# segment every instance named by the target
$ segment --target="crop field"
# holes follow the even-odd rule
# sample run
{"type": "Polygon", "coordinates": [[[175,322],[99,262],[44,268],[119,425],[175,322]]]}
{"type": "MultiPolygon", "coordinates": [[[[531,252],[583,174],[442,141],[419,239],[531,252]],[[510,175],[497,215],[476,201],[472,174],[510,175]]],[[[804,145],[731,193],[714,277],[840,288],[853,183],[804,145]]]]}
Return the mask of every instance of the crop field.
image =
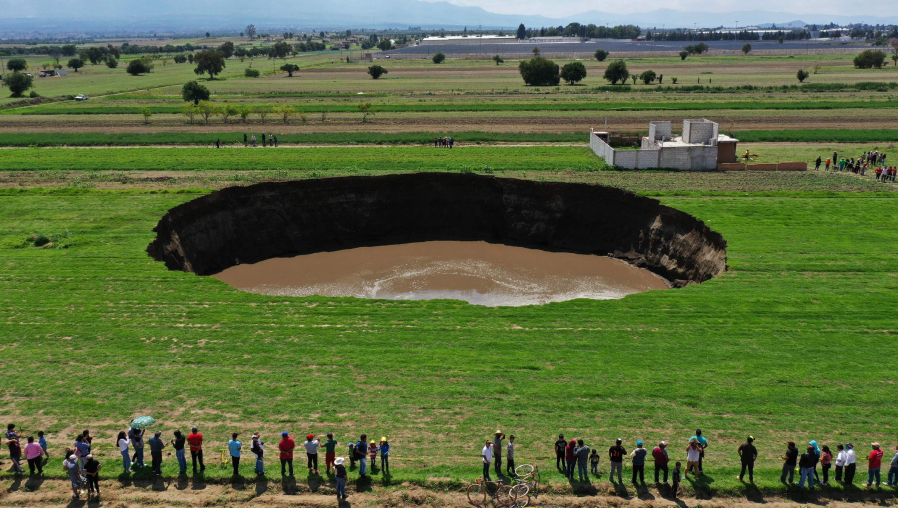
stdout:
{"type": "MultiPolygon", "coordinates": [[[[837,153],[852,158],[874,149],[898,160],[898,68],[855,70],[851,55],[713,56],[625,58],[630,71],[664,74],[664,83],[609,86],[600,76],[608,62],[584,61],[589,74],[579,86],[525,87],[512,58],[499,67],[489,60],[392,60],[373,54],[390,73],[375,81],[365,73],[370,62],[342,60],[349,52],[328,51],[287,58],[302,69],[291,79],[278,69],[284,60],[230,58],[218,79],[195,76],[192,65],[156,62],[152,73],[135,77],[99,64],[61,78],[34,78],[39,101],[0,97],[0,337],[6,394],[0,421],[47,432],[53,461],[44,484],[12,476],[4,457],[0,472],[0,507],[65,504],[67,484],[55,461],[82,428],[91,428],[97,453],[124,506],[164,503],[192,506],[248,502],[270,490],[311,494],[296,501],[323,504],[310,495],[329,482],[308,476],[297,453],[295,480],[280,477],[275,455],[277,435],[334,432],[343,447],[362,433],[391,438],[392,477],[375,470],[372,483],[357,482],[354,489],[385,496],[358,506],[454,505],[456,495],[480,473],[479,447],[496,428],[517,436],[517,462],[539,464],[550,495],[613,496],[660,504],[662,495],[607,483],[607,458],[593,489],[570,483],[554,468],[552,444],[560,431],[603,451],[619,436],[629,451],[637,441],[669,441],[672,459],[685,461],[684,447],[697,427],[709,438],[705,477],[684,484],[692,507],[711,497],[820,503],[778,483],[784,442],[856,443],[860,458],[874,440],[893,450],[898,429],[895,403],[898,329],[893,300],[898,291],[898,185],[847,172],[730,172],[622,171],[607,165],[586,146],[589,128],[641,134],[656,120],[711,119],[741,140],[736,153],[751,152],[754,162],[811,161],[837,153]],[[452,300],[408,301],[268,296],[237,291],[217,279],[168,270],[145,253],[159,219],[171,208],[224,187],[317,178],[414,172],[474,173],[505,178],[609,185],[650,197],[698,217],[728,241],[728,271],[704,283],[605,301],[583,299],[540,306],[487,308],[452,300]],[[178,479],[175,457],[165,455],[165,493],[145,470],[119,479],[121,460],[112,438],[132,417],[153,414],[165,433],[198,425],[206,436],[208,469],[202,481],[178,479]],[[259,430],[268,443],[266,479],[252,484],[226,484],[231,471],[218,463],[230,432],[240,431],[247,451],[251,432],[259,430]],[[187,120],[180,87],[194,78],[210,89],[213,104],[294,109],[286,122],[276,115],[187,120]],[[738,481],[737,446],[751,433],[760,451],[755,489],[738,481]],[[244,148],[243,135],[278,134],[280,148],[244,148]],[[454,136],[454,149],[432,147],[434,136],[454,136]],[[205,498],[184,503],[179,495],[207,488],[205,498]],[[376,113],[363,120],[359,104],[371,103],[376,113]],[[801,86],[794,75],[801,68],[813,73],[801,86]],[[84,93],[91,100],[76,103],[65,96],[84,93]],[[258,79],[243,76],[249,66],[263,73],[258,79]]],[[[834,483],[826,496],[894,503],[895,492],[885,487],[868,496],[834,483]]],[[[52,61],[44,56],[28,56],[31,73],[52,61]]],[[[241,472],[253,483],[252,461],[245,459],[241,472]]],[[[558,506],[582,506],[581,499],[569,498],[558,506]]]]}

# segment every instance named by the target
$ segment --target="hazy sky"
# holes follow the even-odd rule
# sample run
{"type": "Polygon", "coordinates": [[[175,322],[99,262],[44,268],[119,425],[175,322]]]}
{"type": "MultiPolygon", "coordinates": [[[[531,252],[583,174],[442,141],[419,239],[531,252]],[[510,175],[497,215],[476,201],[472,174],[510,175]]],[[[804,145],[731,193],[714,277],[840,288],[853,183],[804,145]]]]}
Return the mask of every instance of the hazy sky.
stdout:
{"type": "Polygon", "coordinates": [[[605,2],[573,0],[426,0],[430,1],[443,1],[464,6],[479,6],[490,12],[506,14],[530,14],[551,17],[560,17],[577,14],[591,10],[626,14],[658,9],[671,9],[685,11],[702,11],[721,12],[759,10],[775,12],[840,15],[852,15],[863,14],[889,16],[894,14],[894,0],[866,0],[862,2],[839,0],[754,0],[750,3],[734,0],[718,0],[711,2],[704,0],[644,0],[637,2],[605,2]]]}

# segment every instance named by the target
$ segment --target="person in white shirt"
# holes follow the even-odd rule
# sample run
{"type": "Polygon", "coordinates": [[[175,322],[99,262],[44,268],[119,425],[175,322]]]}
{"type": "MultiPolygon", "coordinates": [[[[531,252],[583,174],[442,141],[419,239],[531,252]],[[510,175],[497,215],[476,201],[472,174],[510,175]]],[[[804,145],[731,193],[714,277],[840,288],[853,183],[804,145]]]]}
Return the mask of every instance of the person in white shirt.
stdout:
{"type": "Polygon", "coordinates": [[[486,441],[486,443],[482,450],[483,473],[483,477],[484,481],[491,481],[490,474],[490,468],[492,460],[493,452],[492,445],[493,447],[492,441],[486,441]]]}
{"type": "Polygon", "coordinates": [[[120,431],[118,435],[117,443],[120,449],[120,451],[123,457],[123,461],[124,473],[126,474],[130,472],[131,460],[129,449],[131,442],[127,435],[124,431],[120,431]]]}
{"type": "Polygon", "coordinates": [[[853,480],[856,472],[856,456],[853,445],[854,444],[848,443],[846,445],[846,457],[845,474],[844,483],[849,485],[853,484],[853,480]]]}
{"type": "Polygon", "coordinates": [[[307,452],[308,466],[310,474],[314,471],[316,475],[320,474],[318,470],[318,450],[320,443],[313,434],[308,434],[307,440],[304,444],[307,452]]]}
{"type": "Polygon", "coordinates": [[[836,466],[836,474],[835,478],[837,482],[841,482],[842,478],[847,455],[843,445],[839,444],[837,447],[838,451],[835,464],[836,466]]]}

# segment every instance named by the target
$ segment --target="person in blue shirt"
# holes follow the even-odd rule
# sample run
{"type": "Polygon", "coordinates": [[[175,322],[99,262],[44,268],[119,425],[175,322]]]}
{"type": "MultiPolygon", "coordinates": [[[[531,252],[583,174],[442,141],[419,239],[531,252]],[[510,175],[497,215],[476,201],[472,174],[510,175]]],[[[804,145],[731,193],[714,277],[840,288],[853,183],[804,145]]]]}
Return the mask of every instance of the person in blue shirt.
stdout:
{"type": "Polygon", "coordinates": [[[38,444],[40,445],[44,452],[45,457],[49,460],[49,455],[47,450],[48,446],[46,438],[44,436],[44,431],[39,431],[38,434],[38,444]]]}
{"type": "Polygon", "coordinates": [[[705,451],[709,445],[707,440],[704,436],[703,438],[701,429],[696,429],[696,434],[690,438],[690,440],[695,439],[698,443],[701,449],[699,460],[699,474],[703,474],[703,459],[705,455],[705,451]]]}
{"type": "Polygon", "coordinates": [[[161,476],[162,458],[163,450],[167,445],[161,440],[161,431],[156,431],[153,437],[148,440],[149,447],[150,445],[152,469],[157,476],[161,476]]]}
{"type": "Polygon", "coordinates": [[[380,448],[381,460],[381,469],[384,475],[389,475],[389,457],[390,445],[386,438],[387,437],[382,437],[381,440],[379,450],[380,448]]]}
{"type": "Polygon", "coordinates": [[[228,447],[230,455],[232,460],[233,470],[233,476],[238,478],[239,474],[239,465],[242,447],[242,443],[237,439],[238,433],[234,432],[236,433],[232,433],[232,438],[228,443],[228,447]]]}
{"type": "Polygon", "coordinates": [[[361,477],[365,476],[367,472],[367,458],[366,454],[368,447],[367,438],[367,434],[362,434],[359,441],[356,444],[355,450],[357,458],[359,462],[359,473],[361,477]]]}

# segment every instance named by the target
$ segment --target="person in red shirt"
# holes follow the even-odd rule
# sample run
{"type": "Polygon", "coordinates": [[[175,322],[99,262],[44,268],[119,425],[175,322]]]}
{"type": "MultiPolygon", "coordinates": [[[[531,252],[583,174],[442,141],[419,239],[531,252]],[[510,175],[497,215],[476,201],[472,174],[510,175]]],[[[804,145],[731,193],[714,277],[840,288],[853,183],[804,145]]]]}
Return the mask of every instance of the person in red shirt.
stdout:
{"type": "Polygon", "coordinates": [[[665,449],[667,445],[666,441],[661,441],[658,446],[655,447],[652,452],[652,456],[654,460],[654,467],[655,483],[658,484],[660,478],[659,473],[663,471],[664,484],[668,484],[668,478],[669,466],[668,468],[669,456],[665,449]]]}
{"type": "Polygon", "coordinates": [[[869,488],[873,483],[875,478],[876,487],[880,486],[881,480],[880,472],[881,470],[881,463],[884,453],[879,444],[880,443],[872,443],[872,450],[867,458],[869,462],[868,465],[868,482],[865,486],[869,488]]]}
{"type": "Polygon", "coordinates": [[[289,464],[289,476],[294,476],[293,467],[293,451],[296,446],[295,441],[289,435],[287,431],[283,431],[282,434],[282,439],[278,445],[280,453],[281,471],[282,476],[287,476],[285,468],[289,464]]]}
{"type": "Polygon", "coordinates": [[[200,471],[204,471],[206,469],[203,462],[203,450],[202,452],[203,435],[198,432],[198,428],[194,426],[191,432],[187,437],[187,442],[188,442],[192,459],[193,473],[197,474],[197,463],[199,460],[200,471]]]}

